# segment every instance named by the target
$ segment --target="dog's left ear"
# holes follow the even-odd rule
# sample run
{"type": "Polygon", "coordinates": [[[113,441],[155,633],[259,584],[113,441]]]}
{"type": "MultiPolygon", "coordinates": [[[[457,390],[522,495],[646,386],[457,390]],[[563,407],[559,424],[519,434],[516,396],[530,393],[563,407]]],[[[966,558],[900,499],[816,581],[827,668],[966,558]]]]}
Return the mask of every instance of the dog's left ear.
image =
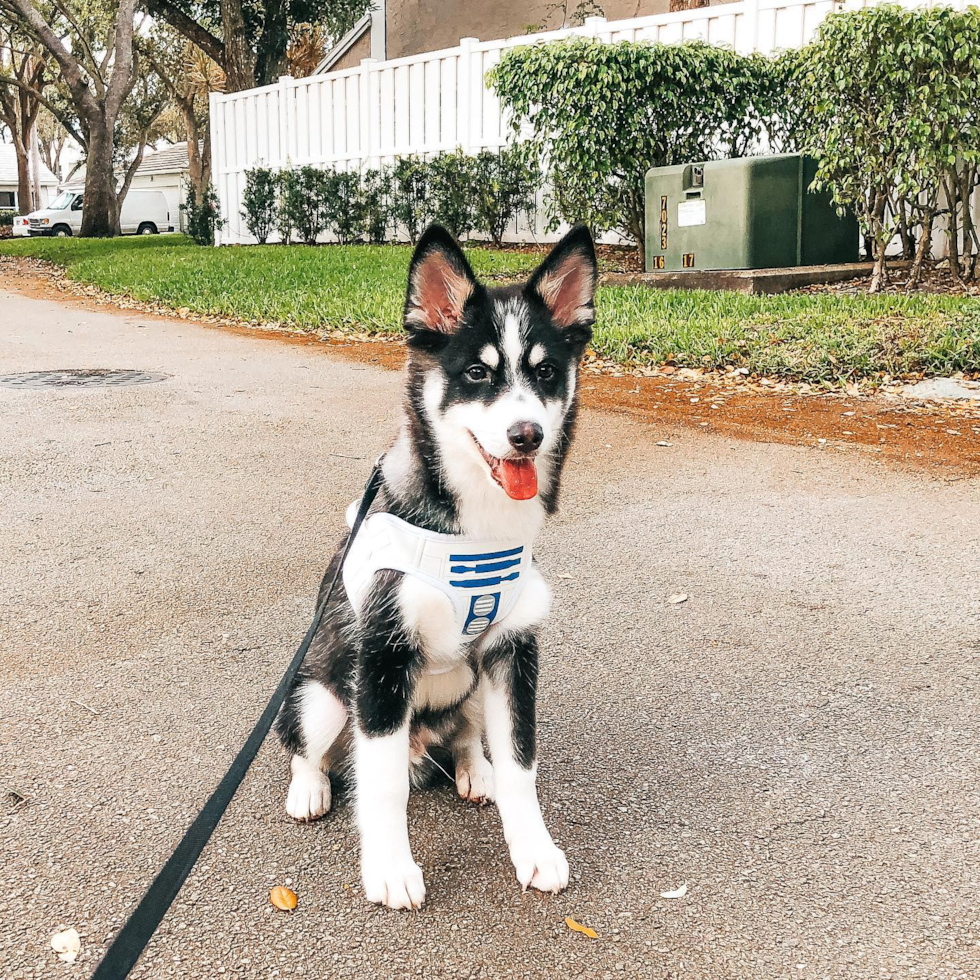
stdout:
{"type": "Polygon", "coordinates": [[[554,323],[565,335],[567,339],[584,349],[591,337],[591,329],[595,319],[594,297],[597,278],[597,264],[592,236],[585,225],[577,225],[568,232],[534,273],[527,285],[527,291],[542,301],[548,310],[554,323]]]}
{"type": "Polygon", "coordinates": [[[478,283],[465,256],[448,231],[437,224],[426,229],[418,243],[410,266],[404,318],[405,326],[413,336],[420,332],[449,335],[455,332],[461,324],[467,303],[478,289],[478,283]]]}

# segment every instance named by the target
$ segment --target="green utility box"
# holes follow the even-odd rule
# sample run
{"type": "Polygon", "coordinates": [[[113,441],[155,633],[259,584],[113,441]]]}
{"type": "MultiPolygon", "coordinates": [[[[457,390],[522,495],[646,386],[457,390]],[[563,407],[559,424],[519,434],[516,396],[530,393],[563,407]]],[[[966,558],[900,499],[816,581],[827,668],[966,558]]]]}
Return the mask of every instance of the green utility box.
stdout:
{"type": "Polygon", "coordinates": [[[645,182],[646,236],[645,262],[647,271],[756,269],[858,262],[859,238],[857,221],[851,213],[839,218],[828,194],[807,192],[818,168],[815,159],[801,155],[777,155],[711,161],[648,170],[645,182]]]}

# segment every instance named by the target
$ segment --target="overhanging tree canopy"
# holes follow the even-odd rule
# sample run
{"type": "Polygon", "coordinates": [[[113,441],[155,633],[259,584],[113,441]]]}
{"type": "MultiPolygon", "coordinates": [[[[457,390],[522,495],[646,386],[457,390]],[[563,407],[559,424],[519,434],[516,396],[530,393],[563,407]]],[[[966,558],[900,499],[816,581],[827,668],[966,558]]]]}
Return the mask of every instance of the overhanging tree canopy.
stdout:
{"type": "Polygon", "coordinates": [[[232,92],[272,83],[287,70],[287,45],[294,29],[299,24],[315,24],[332,37],[339,38],[370,8],[370,0],[241,0],[140,0],[148,12],[162,19],[216,62],[227,75],[227,90],[232,92]]]}

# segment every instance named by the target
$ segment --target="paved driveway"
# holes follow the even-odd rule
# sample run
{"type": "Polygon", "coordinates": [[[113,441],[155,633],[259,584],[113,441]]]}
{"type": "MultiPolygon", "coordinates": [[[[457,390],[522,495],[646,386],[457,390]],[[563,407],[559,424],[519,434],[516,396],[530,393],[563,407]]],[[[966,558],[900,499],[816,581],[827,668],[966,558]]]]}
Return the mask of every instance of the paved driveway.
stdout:
{"type": "MultiPolygon", "coordinates": [[[[523,896],[513,879],[495,810],[464,806],[448,785],[414,796],[409,810],[415,853],[426,872],[430,900],[421,914],[382,913],[360,899],[350,806],[311,826],[294,826],[282,812],[287,770],[277,744],[269,742],[135,975],[156,978],[620,977],[655,978],[971,978],[980,977],[980,484],[939,481],[812,449],[751,444],[594,413],[584,417],[561,511],[537,549],[557,596],[543,649],[540,786],[548,822],[572,862],[573,883],[562,897],[523,896]],[[272,885],[289,884],[300,896],[295,914],[278,913],[266,901],[272,885]],[[566,915],[596,929],[598,942],[567,931],[566,915]],[[659,897],[686,882],[684,899],[659,897]]],[[[243,740],[307,624],[320,572],[341,531],[341,512],[394,432],[400,394],[399,376],[299,347],[176,322],[107,314],[1,293],[0,372],[81,366],[135,368],[171,375],[164,383],[104,389],[0,390],[0,782],[28,798],[0,800],[0,975],[6,980],[86,975],[243,740]],[[82,954],[73,968],[57,961],[48,940],[64,924],[82,933],[82,954]]]]}

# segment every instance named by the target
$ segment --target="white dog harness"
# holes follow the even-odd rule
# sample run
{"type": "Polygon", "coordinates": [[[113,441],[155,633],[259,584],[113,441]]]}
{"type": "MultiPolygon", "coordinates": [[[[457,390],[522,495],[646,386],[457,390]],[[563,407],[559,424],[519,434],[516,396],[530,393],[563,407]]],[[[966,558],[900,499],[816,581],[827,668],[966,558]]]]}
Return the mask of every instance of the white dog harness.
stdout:
{"type": "MultiPolygon", "coordinates": [[[[417,527],[390,514],[379,512],[366,518],[353,542],[343,567],[343,582],[354,611],[359,616],[375,573],[381,569],[390,569],[417,577],[445,594],[452,604],[461,641],[475,640],[493,624],[500,623],[514,608],[522,591],[531,562],[531,545],[517,539],[488,541],[438,533],[417,527]]],[[[351,527],[357,508],[357,500],[347,510],[347,522],[351,527]]]]}

